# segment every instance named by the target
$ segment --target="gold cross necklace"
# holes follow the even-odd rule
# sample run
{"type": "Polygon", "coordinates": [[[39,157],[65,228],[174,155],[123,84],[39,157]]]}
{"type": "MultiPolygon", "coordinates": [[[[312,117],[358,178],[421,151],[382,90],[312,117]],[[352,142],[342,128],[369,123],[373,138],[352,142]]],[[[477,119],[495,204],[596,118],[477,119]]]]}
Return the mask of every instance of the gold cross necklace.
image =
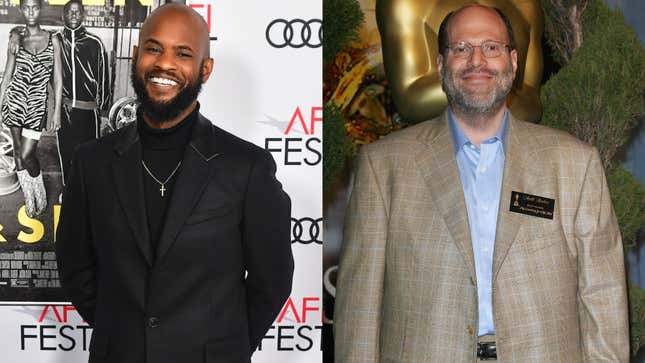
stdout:
{"type": "Polygon", "coordinates": [[[152,177],[154,181],[158,183],[160,186],[159,192],[160,190],[161,197],[164,197],[164,193],[168,190],[165,188],[165,184],[171,179],[179,168],[181,164],[181,160],[179,161],[177,165],[168,177],[162,182],[151,172],[144,161],[142,159],[142,164],[145,170],[148,174],[148,175],[152,177]]]}

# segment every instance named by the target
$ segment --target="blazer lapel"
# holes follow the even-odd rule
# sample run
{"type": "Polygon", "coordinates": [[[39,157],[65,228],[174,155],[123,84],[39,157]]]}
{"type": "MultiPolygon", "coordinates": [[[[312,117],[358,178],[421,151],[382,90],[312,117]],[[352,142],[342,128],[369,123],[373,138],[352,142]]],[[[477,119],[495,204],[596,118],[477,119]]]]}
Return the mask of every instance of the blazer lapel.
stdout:
{"type": "Polygon", "coordinates": [[[416,156],[416,162],[431,192],[435,205],[434,209],[441,213],[449,231],[463,258],[471,274],[472,281],[476,281],[475,266],[465,200],[455,156],[454,149],[446,112],[444,112],[443,116],[433,121],[432,125],[419,133],[419,140],[426,145],[416,156]]]}
{"type": "Polygon", "coordinates": [[[115,151],[117,155],[112,165],[112,174],[117,195],[139,248],[148,265],[152,266],[152,249],[150,241],[146,214],[145,212],[141,158],[141,150],[135,122],[127,127],[123,134],[121,134],[115,143],[115,151]]]}
{"type": "Polygon", "coordinates": [[[191,139],[185,150],[183,159],[166,213],[165,221],[156,253],[155,261],[160,261],[173,244],[186,219],[191,213],[201,196],[210,179],[213,168],[208,163],[219,154],[216,150],[216,142],[213,128],[210,121],[200,115],[193,129],[191,139]]]}
{"type": "Polygon", "coordinates": [[[526,192],[530,190],[531,172],[525,168],[531,163],[525,159],[525,150],[529,150],[532,148],[526,143],[531,140],[530,135],[524,138],[521,134],[523,131],[522,127],[509,112],[509,132],[504,167],[502,186],[496,231],[493,260],[493,281],[495,280],[509,249],[514,241],[519,230],[526,219],[523,215],[516,213],[510,212],[511,194],[512,191],[526,192]],[[524,145],[519,141],[524,140],[524,145]]]}

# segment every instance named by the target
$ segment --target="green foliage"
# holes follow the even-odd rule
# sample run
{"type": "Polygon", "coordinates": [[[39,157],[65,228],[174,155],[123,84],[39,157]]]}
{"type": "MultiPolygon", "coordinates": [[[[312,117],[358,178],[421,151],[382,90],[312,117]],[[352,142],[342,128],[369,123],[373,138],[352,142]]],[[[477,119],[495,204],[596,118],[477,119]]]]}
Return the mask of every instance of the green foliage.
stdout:
{"type": "MultiPolygon", "coordinates": [[[[358,0],[324,0],[323,5],[323,61],[325,65],[333,60],[339,52],[351,42],[359,40],[359,29],[364,20],[364,16],[358,0]]],[[[323,111],[324,122],[323,127],[323,193],[327,193],[331,187],[335,177],[339,175],[348,159],[353,156],[355,149],[348,136],[345,127],[343,115],[339,109],[330,103],[325,105],[323,111]]]]}
{"type": "Polygon", "coordinates": [[[609,166],[618,148],[627,142],[631,129],[636,125],[638,118],[643,112],[643,96],[645,88],[645,49],[641,46],[635,33],[625,22],[621,13],[610,10],[602,0],[590,0],[582,17],[584,40],[582,45],[567,64],[542,87],[541,101],[544,106],[542,123],[549,126],[566,130],[597,147],[605,166],[609,166]]]}
{"type": "Polygon", "coordinates": [[[339,175],[341,170],[344,168],[346,162],[355,152],[354,148],[347,135],[342,114],[337,108],[331,105],[325,105],[323,111],[323,117],[324,121],[323,126],[323,190],[326,194],[331,186],[335,176],[339,175]]]}
{"type": "Polygon", "coordinates": [[[364,15],[357,0],[325,0],[323,3],[323,62],[326,63],[334,59],[336,55],[348,42],[358,40],[359,27],[364,22],[364,15]]]}
{"type": "Polygon", "coordinates": [[[631,350],[633,354],[636,354],[641,347],[645,345],[645,290],[638,287],[638,286],[630,284],[628,288],[630,307],[630,324],[631,350]]]}
{"type": "MultiPolygon", "coordinates": [[[[643,111],[643,96],[645,92],[645,51],[634,32],[625,22],[621,13],[610,10],[602,0],[589,0],[582,16],[582,45],[572,54],[570,45],[574,43],[576,23],[567,23],[568,15],[560,11],[578,0],[565,3],[553,0],[545,0],[543,4],[545,10],[547,33],[551,38],[548,42],[556,51],[554,57],[563,67],[542,87],[541,100],[543,107],[543,124],[565,130],[597,147],[607,171],[607,178],[613,204],[623,239],[625,248],[635,247],[638,231],[645,223],[645,188],[624,168],[612,160],[620,147],[624,146],[643,111]]],[[[629,289],[631,345],[632,353],[636,354],[641,346],[645,345],[645,290],[630,284],[629,289]]]]}
{"type": "Polygon", "coordinates": [[[621,166],[617,166],[610,169],[607,174],[607,179],[613,205],[618,220],[623,242],[625,248],[631,248],[636,246],[637,235],[639,228],[645,224],[645,189],[638,180],[635,179],[628,170],[621,166]]]}
{"type": "Polygon", "coordinates": [[[554,51],[551,55],[557,64],[562,65],[568,63],[572,54],[576,51],[583,39],[579,39],[581,30],[580,17],[587,1],[588,0],[545,0],[541,2],[544,15],[544,27],[546,42],[554,51]]]}

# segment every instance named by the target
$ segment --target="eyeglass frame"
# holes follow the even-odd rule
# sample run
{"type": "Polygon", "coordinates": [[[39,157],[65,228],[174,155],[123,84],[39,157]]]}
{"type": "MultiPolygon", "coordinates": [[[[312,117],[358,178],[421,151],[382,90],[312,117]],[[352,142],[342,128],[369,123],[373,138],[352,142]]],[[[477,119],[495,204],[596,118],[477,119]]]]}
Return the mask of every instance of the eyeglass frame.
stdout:
{"type": "Polygon", "coordinates": [[[505,48],[510,52],[512,50],[509,45],[499,41],[491,40],[486,40],[478,45],[474,45],[466,41],[460,41],[448,44],[446,47],[446,49],[450,50],[453,55],[457,58],[464,59],[470,58],[473,54],[475,48],[480,48],[482,55],[486,58],[497,58],[503,54],[501,48],[498,55],[491,56],[487,56],[485,50],[481,47],[487,44],[493,43],[499,45],[505,48]],[[468,50],[467,54],[463,55],[459,55],[453,51],[453,47],[456,45],[464,45],[468,50]]]}

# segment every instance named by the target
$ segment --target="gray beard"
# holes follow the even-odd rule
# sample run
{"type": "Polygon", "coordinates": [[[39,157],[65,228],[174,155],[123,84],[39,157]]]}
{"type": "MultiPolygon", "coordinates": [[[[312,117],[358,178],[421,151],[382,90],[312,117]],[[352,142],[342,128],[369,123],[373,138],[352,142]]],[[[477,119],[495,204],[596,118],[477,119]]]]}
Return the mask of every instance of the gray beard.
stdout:
{"type": "MultiPolygon", "coordinates": [[[[496,80],[496,86],[492,92],[484,97],[477,97],[469,94],[458,88],[454,81],[454,73],[448,69],[444,61],[441,71],[442,88],[446,95],[450,106],[453,112],[474,121],[480,119],[484,119],[497,113],[504,104],[507,96],[512,87],[513,81],[512,66],[509,59],[509,67],[505,70],[501,72],[495,72],[496,80]]],[[[466,69],[462,73],[470,70],[466,69]]]]}

